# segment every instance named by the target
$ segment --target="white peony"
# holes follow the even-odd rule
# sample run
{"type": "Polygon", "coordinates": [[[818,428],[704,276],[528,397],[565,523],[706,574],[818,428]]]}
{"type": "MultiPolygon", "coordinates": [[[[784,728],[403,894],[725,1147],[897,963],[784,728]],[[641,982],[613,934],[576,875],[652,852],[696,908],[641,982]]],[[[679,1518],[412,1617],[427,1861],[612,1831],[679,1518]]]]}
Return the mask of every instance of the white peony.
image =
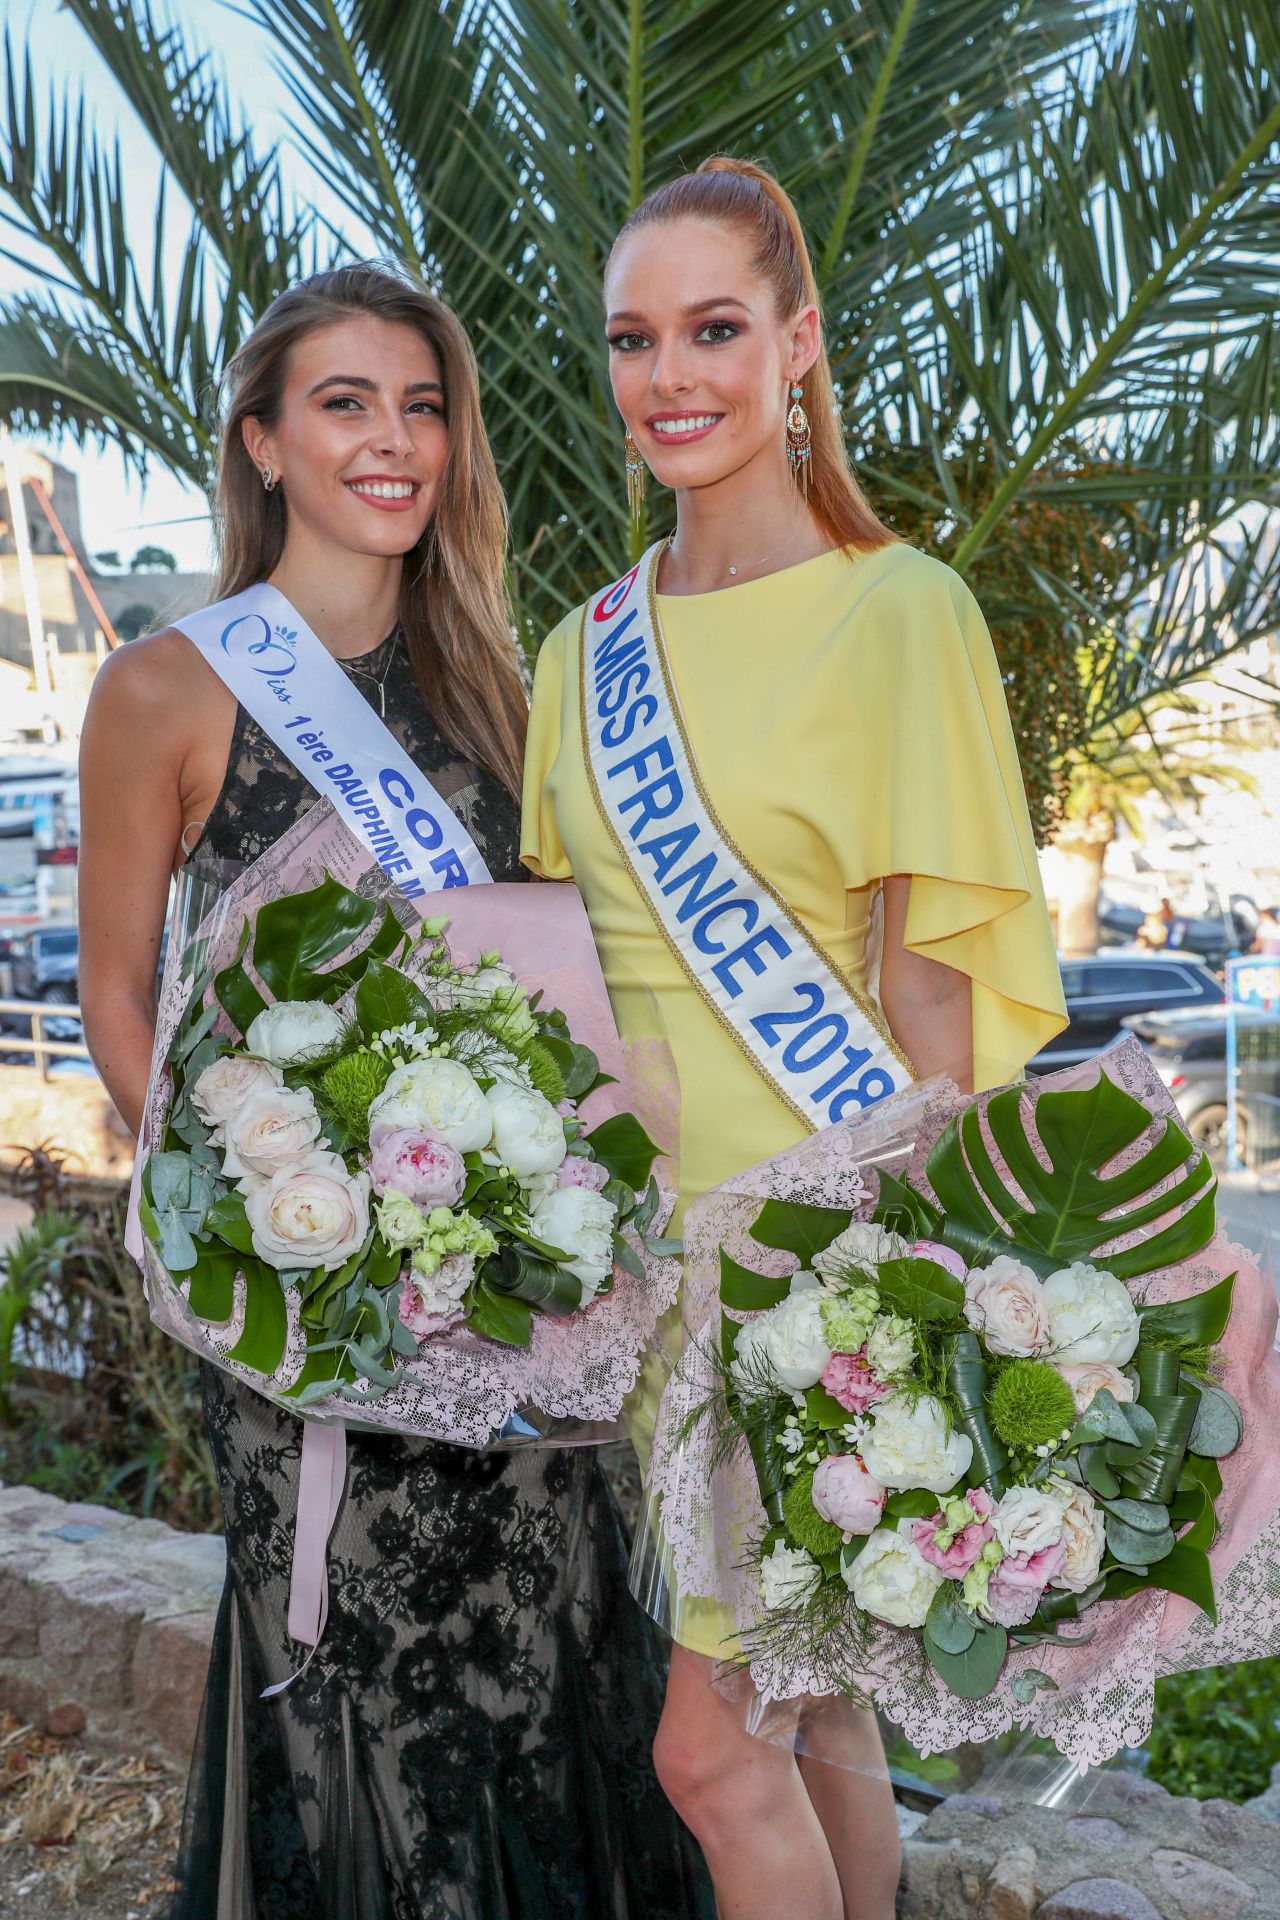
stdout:
{"type": "Polygon", "coordinates": [[[865,1546],[849,1567],[842,1567],[842,1573],[857,1605],[872,1616],[894,1626],[917,1628],[923,1626],[931,1604],[946,1576],[924,1559],[913,1539],[913,1521],[903,1518],[894,1529],[879,1527],[869,1535],[865,1546]]]}
{"type": "Polygon", "coordinates": [[[369,1110],[370,1133],[406,1129],[445,1140],[461,1154],[489,1146],[493,1134],[492,1111],[474,1077],[463,1065],[446,1057],[411,1062],[394,1070],[369,1110]]]}
{"type": "Polygon", "coordinates": [[[907,1256],[908,1244],[902,1237],[870,1222],[853,1221],[827,1248],[813,1257],[812,1267],[828,1280],[843,1280],[858,1272],[874,1275],[875,1268],[882,1261],[907,1256]]]}
{"type": "Polygon", "coordinates": [[[867,1362],[883,1382],[911,1371],[916,1355],[915,1333],[910,1322],[896,1315],[883,1314],[876,1317],[867,1336],[865,1345],[867,1362]]]}
{"type": "Polygon", "coordinates": [[[1054,1361],[1061,1365],[1099,1362],[1121,1367],[1131,1359],[1139,1340],[1140,1324],[1132,1299],[1121,1281],[1082,1260],[1052,1274],[1043,1285],[1050,1323],[1050,1347],[1054,1361]]]}
{"type": "Polygon", "coordinates": [[[1013,1358],[1028,1357],[1040,1351],[1049,1336],[1049,1316],[1042,1283],[1032,1270],[1010,1255],[999,1255],[986,1266],[971,1269],[965,1280],[965,1316],[970,1326],[981,1333],[992,1353],[1013,1358]]]}
{"type": "Polygon", "coordinates": [[[1060,1542],[1063,1531],[1063,1502],[1043,1487],[1014,1484],[1001,1498],[991,1522],[997,1539],[1007,1555],[1035,1554],[1060,1542]]]}
{"type": "Polygon", "coordinates": [[[268,1264],[278,1269],[337,1268],[359,1249],[368,1231],[370,1182],[368,1174],[349,1175],[340,1155],[318,1147],[256,1185],[246,1196],[245,1207],[255,1252],[268,1264]]]}
{"type": "Polygon", "coordinates": [[[246,1045],[249,1051],[278,1066],[283,1067],[330,1052],[343,1038],[347,1026],[334,1008],[321,1001],[279,1001],[260,1012],[251,1022],[246,1033],[246,1045]]]}
{"type": "Polygon", "coordinates": [[[1131,1380],[1116,1367],[1107,1363],[1088,1363],[1081,1365],[1057,1365],[1057,1369],[1072,1390],[1077,1415],[1083,1415],[1099,1390],[1107,1389],[1119,1404],[1131,1402],[1135,1399],[1135,1389],[1131,1380]]]}
{"type": "Polygon", "coordinates": [[[556,1188],[537,1203],[530,1215],[532,1230],[539,1239],[571,1256],[566,1266],[583,1284],[583,1305],[593,1298],[613,1270],[613,1238],[617,1217],[613,1203],[600,1193],[577,1186],[556,1188]]]}
{"type": "Polygon", "coordinates": [[[210,1144],[223,1145],[225,1124],[251,1094],[283,1086],[283,1073],[279,1067],[270,1062],[243,1054],[223,1054],[204,1068],[191,1087],[191,1100],[200,1118],[211,1127],[210,1144]]]}
{"type": "Polygon", "coordinates": [[[887,1396],[871,1408],[869,1429],[857,1447],[872,1476],[883,1485],[894,1490],[922,1488],[940,1495],[950,1492],[971,1465],[973,1445],[968,1435],[948,1431],[944,1407],[935,1397],[925,1394],[914,1396],[901,1392],[887,1396]]]}
{"type": "Polygon", "coordinates": [[[832,1352],[824,1336],[820,1292],[809,1290],[792,1294],[754,1323],[756,1329],[751,1344],[768,1374],[783,1388],[798,1392],[817,1384],[831,1359],[832,1352]]]}
{"type": "Polygon", "coordinates": [[[521,1181],[554,1172],[565,1158],[566,1144],[563,1120],[541,1093],[499,1080],[484,1094],[492,1115],[493,1131],[492,1144],[500,1159],[521,1181]]]}
{"type": "Polygon", "coordinates": [[[269,1087],[248,1096],[223,1127],[223,1173],[231,1178],[255,1184],[258,1179],[269,1179],[279,1168],[293,1163],[310,1151],[320,1134],[320,1119],[310,1090],[269,1087]]]}
{"type": "Polygon", "coordinates": [[[804,1600],[820,1583],[820,1570],[812,1556],[804,1548],[792,1549],[780,1541],[761,1563],[761,1589],[765,1604],[770,1610],[788,1606],[804,1600]]]}
{"type": "Polygon", "coordinates": [[[1104,1515],[1089,1490],[1055,1475],[1047,1483],[1049,1489],[1062,1503],[1063,1515],[1062,1541],[1067,1553],[1062,1570],[1049,1582],[1053,1587],[1080,1594],[1095,1582],[1098,1576],[1105,1547],[1104,1515]]]}

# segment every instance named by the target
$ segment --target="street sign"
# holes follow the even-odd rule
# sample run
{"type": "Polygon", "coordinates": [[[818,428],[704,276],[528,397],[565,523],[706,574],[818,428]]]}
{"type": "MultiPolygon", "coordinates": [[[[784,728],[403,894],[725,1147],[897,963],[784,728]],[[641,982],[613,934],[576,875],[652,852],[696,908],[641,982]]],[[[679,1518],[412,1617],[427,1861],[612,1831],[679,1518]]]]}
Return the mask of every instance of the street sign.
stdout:
{"type": "Polygon", "coordinates": [[[1244,956],[1229,960],[1227,964],[1227,988],[1229,1002],[1235,1005],[1254,1007],[1270,1012],[1280,1007],[1280,957],[1260,956],[1244,956]]]}

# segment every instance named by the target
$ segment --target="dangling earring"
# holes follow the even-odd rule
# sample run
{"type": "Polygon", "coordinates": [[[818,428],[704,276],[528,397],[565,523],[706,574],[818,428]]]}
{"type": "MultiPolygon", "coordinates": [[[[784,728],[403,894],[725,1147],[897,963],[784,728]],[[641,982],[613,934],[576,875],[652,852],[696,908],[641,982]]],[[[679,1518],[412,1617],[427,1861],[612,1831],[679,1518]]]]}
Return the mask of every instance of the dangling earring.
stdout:
{"type": "Polygon", "coordinates": [[[272,468],[268,465],[262,469],[261,476],[263,486],[265,491],[271,492],[275,485],[275,479],[272,468]]]}
{"type": "Polygon", "coordinates": [[[807,502],[811,452],[811,432],[810,425],[802,404],[803,390],[800,384],[794,382],[791,387],[791,403],[786,422],[786,452],[793,485],[800,489],[807,502]]]}
{"type": "Polygon", "coordinates": [[[638,447],[628,429],[624,436],[624,461],[628,507],[633,525],[639,526],[645,490],[646,468],[638,447]]]}

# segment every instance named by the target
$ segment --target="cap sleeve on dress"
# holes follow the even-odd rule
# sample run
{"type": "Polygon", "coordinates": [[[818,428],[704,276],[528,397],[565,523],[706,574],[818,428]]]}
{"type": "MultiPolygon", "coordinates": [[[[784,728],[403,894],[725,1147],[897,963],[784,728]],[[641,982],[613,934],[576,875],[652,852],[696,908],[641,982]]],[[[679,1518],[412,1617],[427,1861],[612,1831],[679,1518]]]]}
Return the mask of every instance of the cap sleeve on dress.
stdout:
{"type": "Polygon", "coordinates": [[[866,816],[854,829],[864,848],[851,888],[895,873],[913,876],[904,941],[909,949],[946,963],[971,977],[975,1072],[980,1087],[1016,1077],[1030,1058],[1067,1024],[1059,973],[1009,715],[995,652],[981,611],[965,583],[946,566],[915,553],[883,583],[870,608],[875,655],[890,684],[883,690],[889,725],[860,727],[869,759],[866,816]]]}
{"type": "Polygon", "coordinates": [[[560,837],[552,791],[551,773],[560,748],[563,729],[574,720],[576,708],[572,703],[573,689],[565,685],[568,638],[580,614],[569,615],[545,640],[536,662],[525,758],[520,855],[522,862],[537,876],[553,880],[572,879],[572,868],[560,837]]]}

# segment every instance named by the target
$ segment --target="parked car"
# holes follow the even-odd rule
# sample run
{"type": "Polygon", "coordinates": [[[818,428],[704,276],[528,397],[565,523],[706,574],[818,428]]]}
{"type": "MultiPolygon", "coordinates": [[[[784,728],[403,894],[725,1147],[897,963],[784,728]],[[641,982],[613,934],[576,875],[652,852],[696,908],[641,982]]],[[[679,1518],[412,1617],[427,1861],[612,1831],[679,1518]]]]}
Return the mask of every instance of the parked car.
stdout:
{"type": "MultiPolygon", "coordinates": [[[[1147,1048],[1162,1079],[1169,1088],[1193,1139],[1207,1152],[1214,1165],[1225,1164],[1227,1140],[1226,1010],[1223,1006],[1158,1015],[1142,1014],[1125,1022],[1147,1048]]],[[[1236,1008],[1237,1050],[1236,1085],[1238,1158],[1247,1166],[1259,1166],[1280,1157],[1280,1015],[1257,1008],[1236,1008]]]]}
{"type": "MultiPolygon", "coordinates": [[[[1180,916],[1174,919],[1169,948],[1155,950],[1191,955],[1213,967],[1222,966],[1233,951],[1248,951],[1257,930],[1258,909],[1250,897],[1234,893],[1222,912],[1198,916],[1180,916]]],[[[1141,908],[1103,895],[1098,910],[1099,943],[1102,948],[1133,948],[1146,915],[1141,908]]]]}
{"type": "Polygon", "coordinates": [[[1129,954],[1109,951],[1094,958],[1061,961],[1060,966],[1070,1025],[1030,1062],[1031,1072],[1046,1073],[1080,1063],[1124,1037],[1126,1019],[1133,1015],[1170,1012],[1182,1008],[1202,1008],[1223,1003],[1225,996],[1221,983],[1199,962],[1174,953],[1161,952],[1129,954]]]}
{"type": "MultiPolygon", "coordinates": [[[[0,964],[0,973],[6,982],[5,998],[41,1002],[50,1007],[73,1006],[78,1003],[78,975],[79,953],[78,930],[74,925],[50,925],[25,928],[5,936],[0,964]]],[[[43,1022],[44,1038],[78,1043],[84,1038],[78,1017],[51,1018],[43,1022]]],[[[29,1017],[11,1014],[0,1017],[0,1026],[9,1033],[29,1038],[33,1027],[29,1017]]]]}

